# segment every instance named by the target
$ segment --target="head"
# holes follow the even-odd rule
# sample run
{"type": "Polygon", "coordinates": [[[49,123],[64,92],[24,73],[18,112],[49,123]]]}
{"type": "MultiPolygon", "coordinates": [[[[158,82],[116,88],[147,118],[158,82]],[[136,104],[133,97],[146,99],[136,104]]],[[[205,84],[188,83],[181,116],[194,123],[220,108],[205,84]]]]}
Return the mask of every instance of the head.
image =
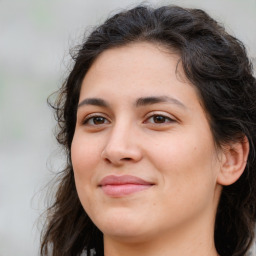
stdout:
{"type": "MultiPolygon", "coordinates": [[[[58,251],[62,250],[61,255],[68,255],[78,253],[85,249],[96,248],[98,254],[102,249],[102,233],[92,221],[93,215],[89,217],[83,208],[83,200],[79,194],[80,184],[74,168],[78,169],[74,146],[78,144],[76,137],[77,124],[79,120],[78,109],[83,97],[89,95],[94,83],[89,81],[98,76],[96,70],[100,70],[114,56],[121,58],[120,54],[129,52],[131,56],[138,56],[140,51],[144,59],[155,57],[156,68],[167,62],[160,71],[170,66],[174,81],[170,84],[180,83],[170,91],[163,89],[159,86],[156,91],[160,88],[162,93],[169,96],[173,95],[177,98],[189,103],[182,95],[183,90],[194,99],[194,106],[203,121],[203,129],[200,134],[206,133],[205,138],[209,143],[194,143],[201,149],[201,153],[206,150],[205,145],[211,145],[206,149],[212,152],[212,163],[224,167],[214,166],[218,170],[209,181],[214,181],[218,186],[210,196],[217,196],[216,204],[212,209],[215,222],[214,227],[215,245],[220,255],[243,255],[247,250],[253,237],[254,222],[256,217],[256,189],[254,185],[256,181],[255,151],[256,137],[255,133],[256,119],[255,109],[256,85],[255,79],[252,75],[252,68],[248,59],[243,44],[227,33],[220,25],[201,10],[187,9],[170,6],[153,9],[149,7],[141,6],[115,15],[93,31],[80,48],[75,57],[74,67],[60,91],[56,107],[57,118],[60,128],[57,139],[66,149],[68,159],[67,167],[64,171],[54,205],[51,209],[52,215],[42,248],[46,249],[48,243],[53,243],[53,250],[58,251]],[[57,244],[66,244],[65,248],[59,248],[57,244]]],[[[109,162],[114,161],[109,155],[110,149],[103,151],[103,158],[109,162]]],[[[130,96],[135,98],[141,94],[135,86],[130,96]]],[[[149,85],[150,94],[145,96],[152,96],[153,86],[149,85]]],[[[195,166],[196,171],[200,165],[195,164],[195,159],[191,159],[195,166]]],[[[191,134],[187,143],[193,143],[191,134]]],[[[128,60],[130,56],[123,56],[123,60],[128,60]]],[[[150,76],[153,71],[143,75],[150,76]]],[[[201,128],[194,126],[197,132],[201,128]]],[[[166,151],[168,154],[168,144],[166,144],[166,151]]],[[[181,155],[185,149],[176,154],[181,155]]],[[[187,153],[193,153],[191,148],[187,153]]],[[[209,161],[201,164],[208,165],[209,161]]],[[[118,83],[113,80],[114,86],[118,83]]],[[[94,218],[95,224],[99,221],[94,218]]],[[[168,72],[163,72],[162,77],[168,72]]],[[[120,72],[125,71],[124,67],[120,72]]]]}

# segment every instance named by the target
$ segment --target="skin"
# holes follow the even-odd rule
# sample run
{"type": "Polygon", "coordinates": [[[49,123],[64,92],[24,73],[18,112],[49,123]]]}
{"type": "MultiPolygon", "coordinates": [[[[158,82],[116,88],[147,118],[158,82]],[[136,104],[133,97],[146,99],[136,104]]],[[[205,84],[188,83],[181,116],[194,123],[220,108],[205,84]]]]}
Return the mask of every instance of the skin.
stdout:
{"type": "Polygon", "coordinates": [[[76,128],[72,144],[71,154],[76,186],[80,200],[85,210],[94,223],[104,233],[104,248],[106,256],[149,255],[217,256],[214,244],[214,220],[222,186],[218,182],[224,156],[222,151],[216,149],[207,117],[194,87],[185,79],[181,69],[177,64],[180,57],[161,46],[149,43],[136,43],[104,51],[95,61],[84,78],[80,94],[76,128]],[[106,175],[133,175],[155,184],[147,189],[124,196],[114,197],[105,194],[99,184],[106,175]],[[162,97],[159,103],[138,103],[139,98],[162,97]],[[102,99],[104,103],[90,100],[92,98],[102,99]],[[172,98],[167,100],[162,96],[172,98]]]}

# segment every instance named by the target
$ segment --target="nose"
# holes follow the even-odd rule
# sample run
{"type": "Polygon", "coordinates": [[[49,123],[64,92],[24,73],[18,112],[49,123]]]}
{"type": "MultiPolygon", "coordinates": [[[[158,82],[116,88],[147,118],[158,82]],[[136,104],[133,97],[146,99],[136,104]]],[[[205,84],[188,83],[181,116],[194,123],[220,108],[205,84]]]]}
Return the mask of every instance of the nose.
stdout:
{"type": "Polygon", "coordinates": [[[136,134],[136,128],[132,128],[129,124],[125,125],[123,124],[114,126],[110,133],[105,146],[102,152],[102,158],[107,162],[117,166],[120,166],[128,162],[137,162],[141,160],[142,156],[142,151],[141,146],[139,143],[139,137],[137,132],[136,134]]]}

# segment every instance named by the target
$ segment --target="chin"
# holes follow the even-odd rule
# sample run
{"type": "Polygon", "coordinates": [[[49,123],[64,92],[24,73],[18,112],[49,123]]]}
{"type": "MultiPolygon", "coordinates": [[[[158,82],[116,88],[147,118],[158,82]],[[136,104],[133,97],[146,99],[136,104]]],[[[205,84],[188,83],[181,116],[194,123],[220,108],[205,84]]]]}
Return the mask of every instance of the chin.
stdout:
{"type": "Polygon", "coordinates": [[[147,225],[143,225],[142,220],[136,215],[134,213],[130,214],[126,211],[118,210],[120,211],[113,211],[113,210],[107,213],[105,212],[101,217],[101,219],[99,215],[96,220],[94,222],[97,227],[101,230],[103,234],[108,236],[117,237],[121,239],[127,239],[129,240],[143,235],[143,233],[147,233],[143,228],[147,227],[147,225]]]}

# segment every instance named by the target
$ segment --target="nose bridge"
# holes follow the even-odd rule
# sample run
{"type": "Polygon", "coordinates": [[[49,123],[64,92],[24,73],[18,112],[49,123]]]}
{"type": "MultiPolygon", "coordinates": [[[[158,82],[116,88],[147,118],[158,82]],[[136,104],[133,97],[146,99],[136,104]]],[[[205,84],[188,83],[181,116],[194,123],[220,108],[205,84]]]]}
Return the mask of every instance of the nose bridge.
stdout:
{"type": "Polygon", "coordinates": [[[103,157],[110,162],[114,163],[119,164],[125,160],[131,160],[136,161],[140,159],[141,155],[139,144],[136,143],[136,126],[127,118],[123,117],[116,121],[112,128],[103,151],[103,157]]]}
{"type": "Polygon", "coordinates": [[[121,143],[123,147],[126,143],[126,139],[131,136],[132,130],[131,124],[129,121],[125,120],[119,120],[114,126],[111,132],[110,138],[109,139],[109,143],[117,143],[117,144],[121,143]]]}

